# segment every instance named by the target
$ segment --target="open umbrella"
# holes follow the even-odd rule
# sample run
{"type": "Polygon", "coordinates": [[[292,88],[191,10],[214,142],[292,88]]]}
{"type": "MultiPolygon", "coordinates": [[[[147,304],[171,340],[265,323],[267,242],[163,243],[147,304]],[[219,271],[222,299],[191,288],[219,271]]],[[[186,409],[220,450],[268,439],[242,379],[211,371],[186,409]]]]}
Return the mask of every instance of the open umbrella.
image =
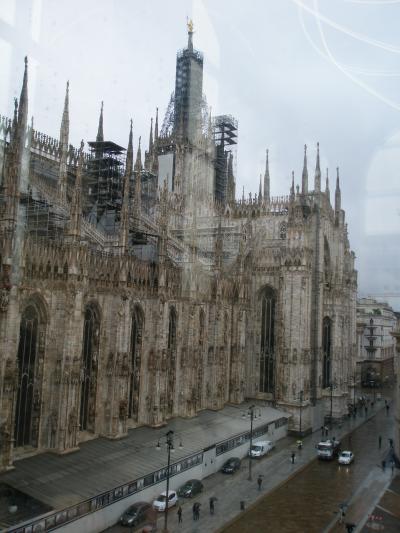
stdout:
{"type": "Polygon", "coordinates": [[[211,497],[210,498],[210,502],[213,501],[211,502],[218,501],[217,497],[213,496],[211,497]]]}

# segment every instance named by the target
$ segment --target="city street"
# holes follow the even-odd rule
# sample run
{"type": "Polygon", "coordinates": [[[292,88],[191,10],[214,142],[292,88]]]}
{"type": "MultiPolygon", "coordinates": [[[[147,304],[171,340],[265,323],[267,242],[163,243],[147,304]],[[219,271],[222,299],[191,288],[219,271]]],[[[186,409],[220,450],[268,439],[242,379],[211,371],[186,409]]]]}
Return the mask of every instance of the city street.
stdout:
{"type": "MultiPolygon", "coordinates": [[[[340,466],[335,462],[323,462],[312,459],[316,456],[315,445],[320,436],[319,432],[305,438],[302,452],[298,452],[295,446],[295,439],[289,437],[279,442],[277,448],[268,456],[260,461],[253,461],[253,481],[248,480],[248,459],[243,460],[241,470],[233,476],[226,476],[219,473],[204,480],[204,491],[202,495],[182,504],[183,512],[183,524],[177,524],[176,509],[171,509],[168,523],[170,533],[178,531],[184,533],[210,532],[219,530],[229,533],[264,531],[266,522],[270,531],[289,532],[320,532],[334,526],[338,516],[339,504],[350,502],[353,496],[367,484],[380,489],[385,485],[391,476],[390,467],[382,474],[381,461],[388,449],[388,439],[391,435],[393,421],[382,408],[376,416],[370,419],[352,432],[349,444],[349,436],[343,439],[343,449],[350,448],[355,452],[356,461],[350,466],[340,466]],[[193,522],[191,508],[195,500],[202,504],[199,521],[193,522]],[[217,497],[214,515],[210,517],[208,503],[211,496],[217,497]],[[239,513],[241,500],[250,509],[234,520],[239,513]],[[259,473],[263,475],[262,491],[258,492],[256,480],[259,473]],[[296,450],[296,460],[293,466],[290,460],[291,450],[296,450]],[[382,435],[382,450],[378,449],[378,435],[382,435]]],[[[360,415],[356,421],[352,419],[343,424],[343,427],[334,429],[331,435],[340,436],[340,432],[346,433],[364,420],[360,415]]],[[[113,532],[126,532],[126,528],[116,526],[106,531],[113,532]]],[[[159,516],[158,527],[162,527],[163,517],[159,516]]],[[[372,495],[374,491],[367,490],[372,495]]]]}
{"type": "MultiPolygon", "coordinates": [[[[390,467],[386,468],[386,472],[382,473],[381,462],[389,447],[388,438],[392,436],[393,421],[391,417],[387,417],[383,409],[379,414],[354,431],[350,436],[342,440],[342,449],[351,449],[355,455],[355,462],[349,466],[339,466],[337,461],[325,462],[316,459],[298,475],[264,498],[250,511],[244,514],[242,518],[224,530],[227,533],[262,531],[262,525],[268,524],[268,530],[283,533],[305,532],[309,533],[327,531],[331,528],[327,527],[338,517],[340,503],[348,504],[359,488],[363,488],[364,483],[373,487],[378,485],[381,491],[385,483],[391,476],[390,467]],[[378,435],[382,435],[382,450],[378,446],[378,435]]],[[[364,517],[368,512],[368,506],[364,510],[364,517]]],[[[343,525],[340,530],[345,530],[343,525]]]]}

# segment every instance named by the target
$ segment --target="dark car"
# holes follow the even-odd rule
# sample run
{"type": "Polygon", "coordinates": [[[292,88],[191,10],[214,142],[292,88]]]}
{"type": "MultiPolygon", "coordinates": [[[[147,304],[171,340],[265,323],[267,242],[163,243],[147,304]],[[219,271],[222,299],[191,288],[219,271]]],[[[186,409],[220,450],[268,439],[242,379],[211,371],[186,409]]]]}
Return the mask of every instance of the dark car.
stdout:
{"type": "Polygon", "coordinates": [[[148,519],[148,515],[152,508],[151,504],[146,502],[137,502],[128,508],[120,518],[120,524],[126,526],[134,526],[148,519]]]}
{"type": "Polygon", "coordinates": [[[183,497],[189,497],[189,498],[199,493],[203,490],[203,485],[199,480],[195,479],[190,479],[192,480],[189,480],[183,485],[178,489],[178,496],[183,497]]]}
{"type": "Polygon", "coordinates": [[[233,474],[235,471],[239,470],[241,464],[241,460],[240,459],[236,457],[231,457],[233,458],[228,459],[224,464],[221,471],[224,473],[233,474]]]}

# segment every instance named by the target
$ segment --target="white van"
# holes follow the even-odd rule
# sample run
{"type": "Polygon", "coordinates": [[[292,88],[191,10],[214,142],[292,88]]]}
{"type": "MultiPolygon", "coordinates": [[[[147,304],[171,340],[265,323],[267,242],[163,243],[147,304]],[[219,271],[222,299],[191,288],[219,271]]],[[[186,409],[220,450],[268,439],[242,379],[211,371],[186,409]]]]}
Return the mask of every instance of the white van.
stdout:
{"type": "Polygon", "coordinates": [[[260,441],[252,444],[251,449],[248,454],[252,456],[250,457],[260,457],[268,453],[274,446],[273,442],[271,441],[260,441]]]}

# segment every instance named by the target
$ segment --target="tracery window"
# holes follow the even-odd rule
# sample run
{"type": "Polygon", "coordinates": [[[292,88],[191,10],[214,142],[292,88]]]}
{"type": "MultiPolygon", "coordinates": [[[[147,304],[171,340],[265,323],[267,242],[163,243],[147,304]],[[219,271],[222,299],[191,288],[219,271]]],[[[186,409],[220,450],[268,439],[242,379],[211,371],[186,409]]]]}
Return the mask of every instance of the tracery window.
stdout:
{"type": "Polygon", "coordinates": [[[34,397],[35,374],[37,369],[38,332],[39,318],[38,312],[34,305],[29,305],[24,311],[21,319],[18,352],[17,358],[18,368],[17,398],[15,416],[15,429],[14,438],[16,447],[28,445],[32,445],[32,424],[34,397]]]}
{"type": "Polygon", "coordinates": [[[279,233],[280,239],[286,239],[287,233],[287,226],[286,222],[282,222],[280,225],[279,229],[279,233]]]}
{"type": "Polygon", "coordinates": [[[83,348],[83,355],[81,375],[81,390],[80,413],[80,429],[83,431],[89,431],[94,432],[95,420],[96,398],[97,372],[99,341],[99,332],[100,322],[98,314],[94,306],[90,305],[85,308],[84,321],[83,348]]]}
{"type": "Polygon", "coordinates": [[[174,350],[176,346],[176,312],[174,308],[170,309],[169,319],[168,340],[168,349],[170,350],[174,350]]]}
{"type": "Polygon", "coordinates": [[[129,418],[137,419],[139,403],[140,377],[141,356],[142,342],[142,337],[144,320],[142,311],[137,307],[135,307],[132,318],[130,352],[131,366],[130,373],[129,394],[128,417],[129,418]]]}
{"type": "Polygon", "coordinates": [[[167,417],[172,416],[174,404],[175,386],[175,376],[176,368],[175,370],[176,354],[176,340],[177,318],[176,312],[174,307],[171,306],[169,314],[168,339],[167,349],[168,355],[167,367],[166,398],[167,406],[166,413],[167,417]]]}
{"type": "Polygon", "coordinates": [[[266,287],[261,294],[261,339],[260,362],[260,392],[264,392],[273,393],[275,384],[274,374],[275,372],[275,318],[276,298],[274,289],[270,287],[266,287]]]}
{"type": "Polygon", "coordinates": [[[205,317],[203,309],[200,310],[199,319],[199,347],[202,348],[204,344],[204,337],[205,321],[205,317]]]}
{"type": "Polygon", "coordinates": [[[323,319],[322,345],[323,351],[323,388],[329,387],[331,383],[331,328],[331,320],[328,316],[323,319]]]}

